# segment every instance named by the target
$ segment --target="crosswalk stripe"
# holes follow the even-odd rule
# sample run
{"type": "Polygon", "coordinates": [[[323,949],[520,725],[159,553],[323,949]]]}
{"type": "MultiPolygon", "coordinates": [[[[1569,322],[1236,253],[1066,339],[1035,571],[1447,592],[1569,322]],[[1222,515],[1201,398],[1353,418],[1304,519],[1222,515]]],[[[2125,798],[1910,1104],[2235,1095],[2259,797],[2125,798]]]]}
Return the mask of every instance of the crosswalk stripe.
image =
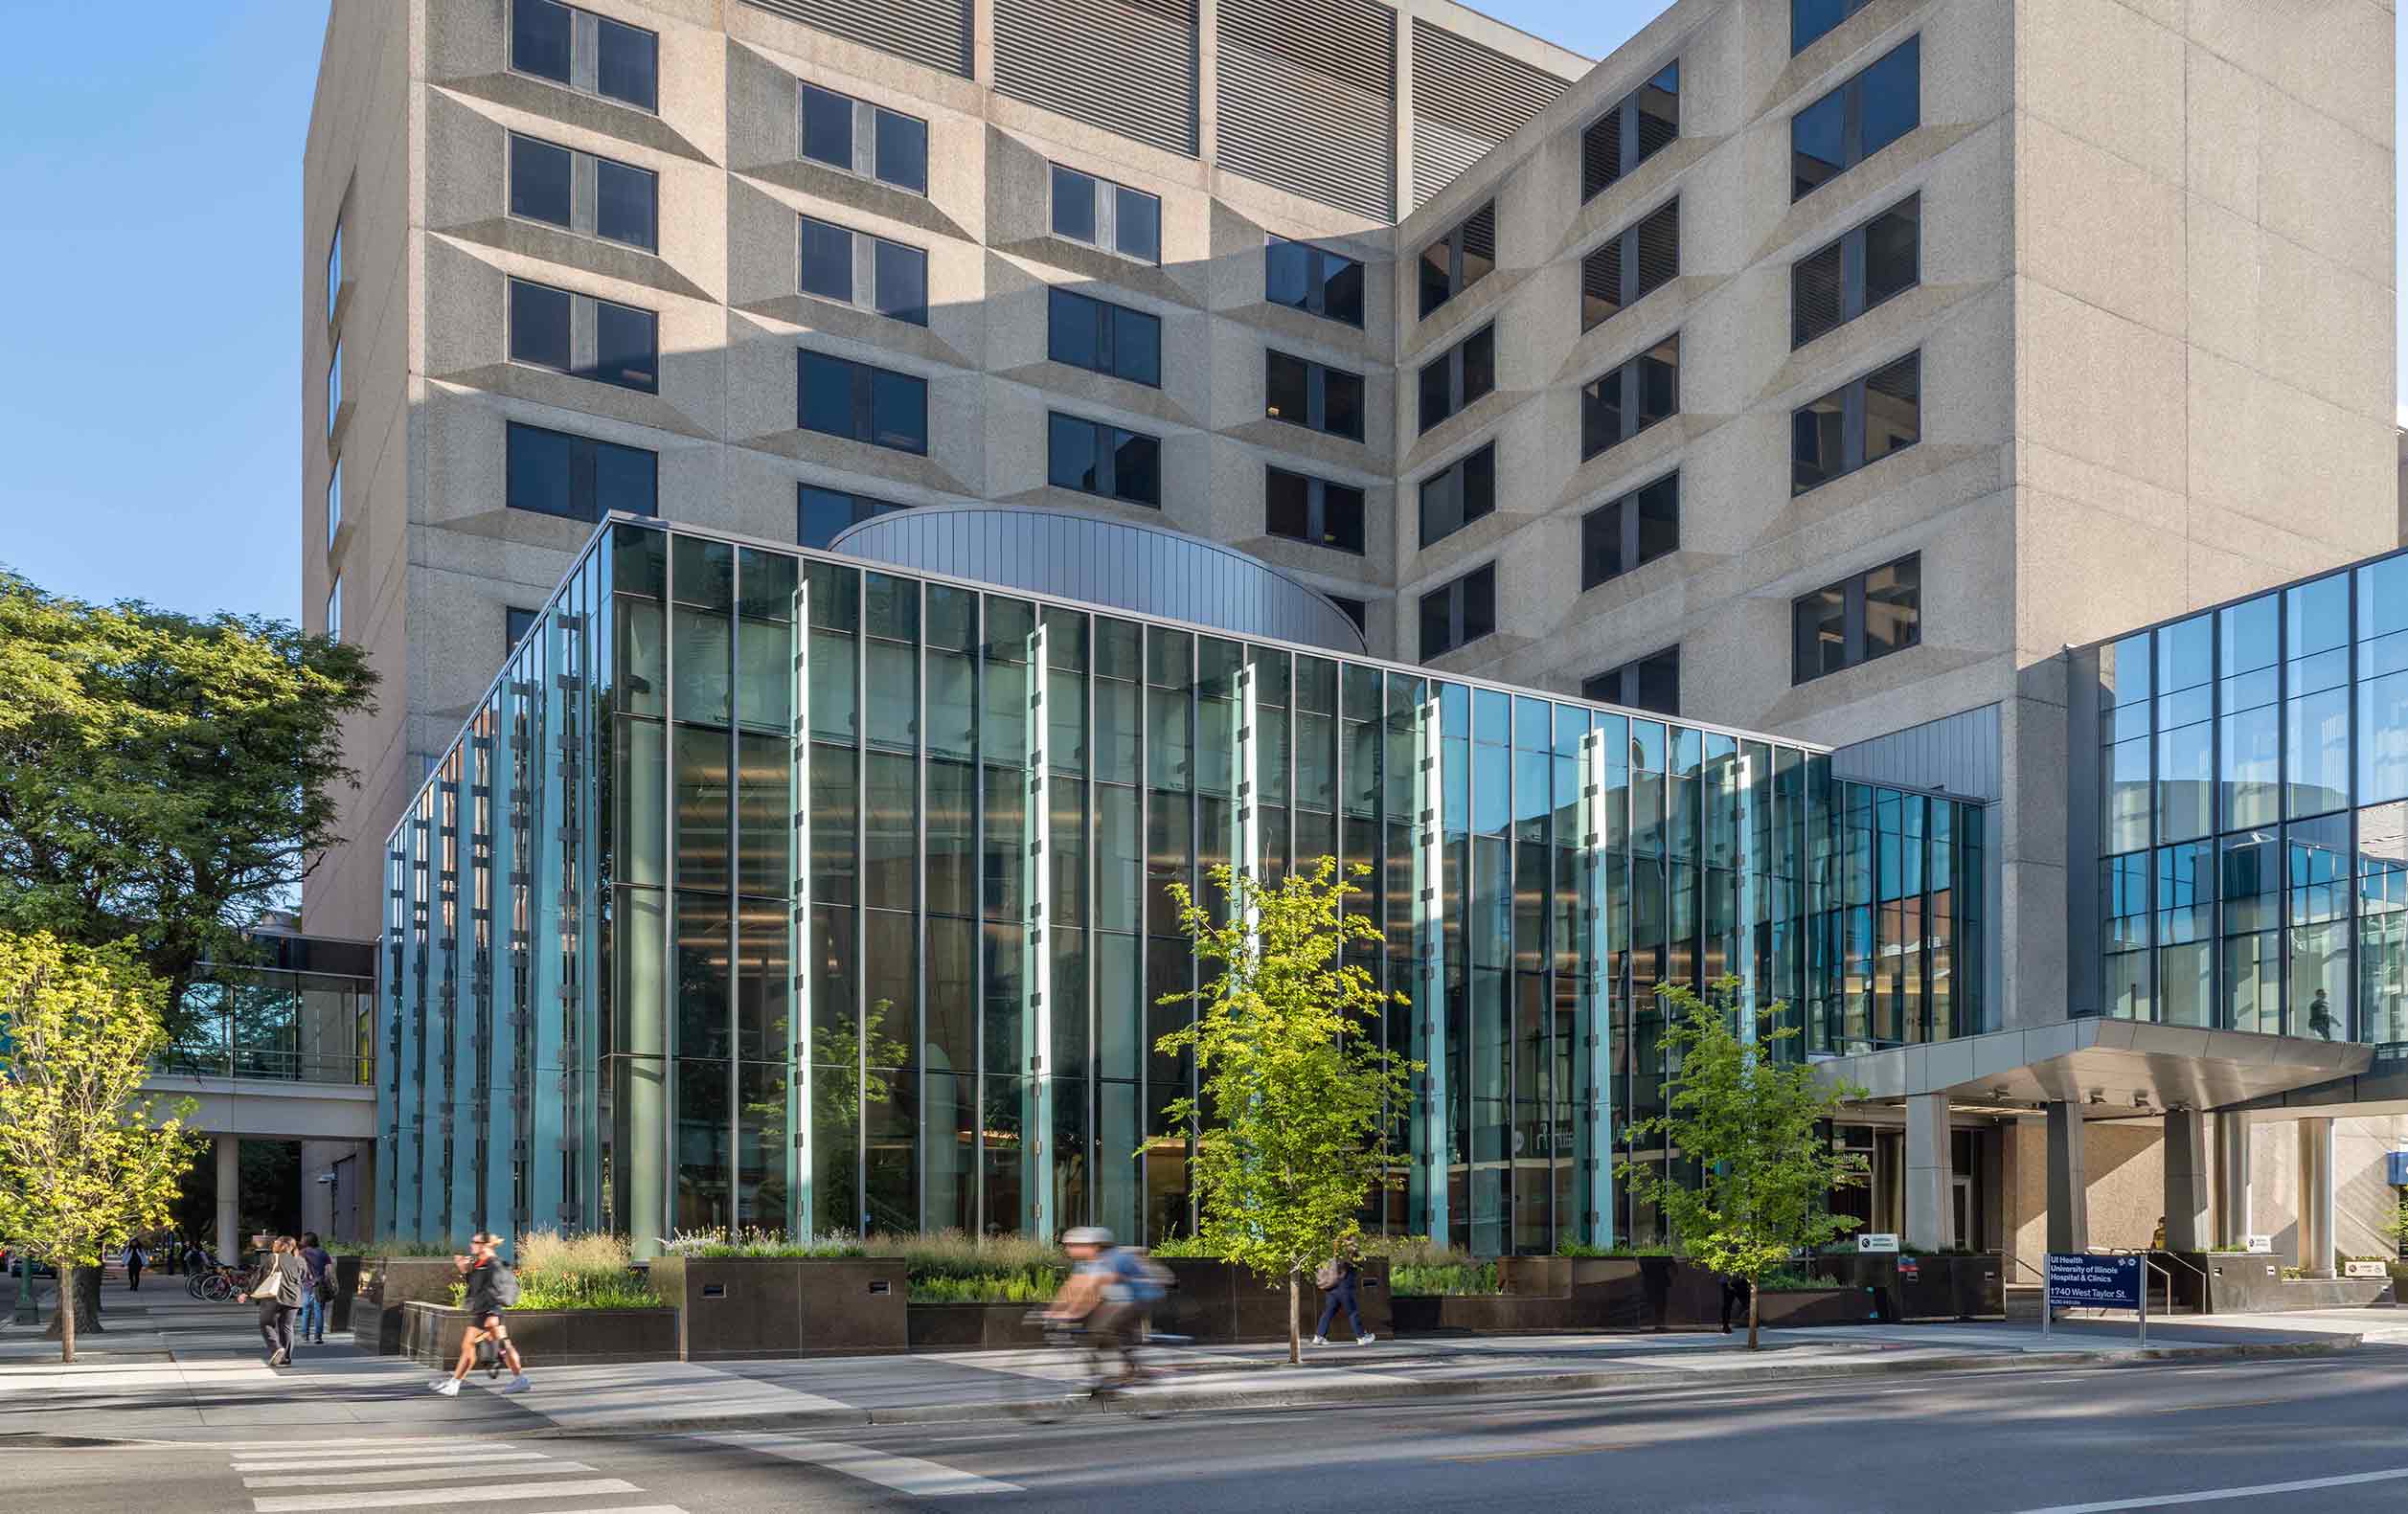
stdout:
{"type": "MultiPolygon", "coordinates": [[[[463,1436],[383,1437],[355,1436],[340,1438],[194,1442],[183,1442],[187,1445],[206,1445],[214,1449],[246,1452],[353,1449],[367,1451],[459,1444],[463,1436]]],[[[481,1445],[502,1444],[497,1441],[477,1441],[481,1445]]]]}
{"type": "Polygon", "coordinates": [[[980,1478],[929,1460],[887,1454],[855,1445],[761,1433],[694,1435],[700,1440],[815,1465],[917,1496],[932,1497],[1025,1491],[1018,1484],[980,1478]]]}
{"type": "MultiPolygon", "coordinates": [[[[281,1476],[246,1477],[242,1483],[247,1488],[386,1485],[457,1479],[473,1479],[490,1476],[495,1463],[511,1463],[524,1458],[505,1457],[482,1458],[472,1464],[443,1468],[415,1468],[346,1473],[309,1473],[281,1476]]],[[[545,1473],[596,1471],[589,1465],[573,1461],[554,1461],[540,1469],[545,1473]]],[[[520,1467],[510,1467],[511,1472],[528,1470],[520,1467]]]]}
{"type": "Polygon", "coordinates": [[[642,1489],[625,1480],[605,1478],[590,1480],[400,1489],[316,1493],[254,1499],[255,1514],[315,1514],[321,1510],[416,1507],[466,1503],[555,1499],[587,1495],[642,1493],[642,1489]]]}
{"type": "Polygon", "coordinates": [[[233,1464],[232,1470],[239,1472],[305,1471],[316,1470],[336,1471],[387,1467],[444,1465],[466,1460],[505,1456],[519,1459],[546,1459],[543,1453],[530,1451],[509,1452],[488,1452],[480,1448],[455,1447],[384,1456],[330,1457],[321,1454],[304,1458],[248,1458],[233,1464]]]}

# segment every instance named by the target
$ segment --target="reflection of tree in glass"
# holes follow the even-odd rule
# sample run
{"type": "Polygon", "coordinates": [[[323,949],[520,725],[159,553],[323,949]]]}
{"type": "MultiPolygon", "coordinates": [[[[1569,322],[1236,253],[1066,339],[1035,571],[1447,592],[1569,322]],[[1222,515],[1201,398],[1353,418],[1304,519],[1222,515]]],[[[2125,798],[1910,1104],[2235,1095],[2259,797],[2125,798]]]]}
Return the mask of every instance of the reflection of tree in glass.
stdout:
{"type": "MultiPolygon", "coordinates": [[[[883,1023],[894,1007],[891,999],[874,1000],[858,1026],[850,1017],[813,1028],[811,1039],[811,1136],[815,1165],[814,1224],[824,1229],[852,1229],[860,1224],[859,1184],[855,1161],[865,1101],[882,1105],[894,1099],[894,1072],[910,1056],[909,1045],[882,1032],[883,1023]]],[[[784,1119],[784,1105],[780,1102],[770,1119],[784,1119]]]]}

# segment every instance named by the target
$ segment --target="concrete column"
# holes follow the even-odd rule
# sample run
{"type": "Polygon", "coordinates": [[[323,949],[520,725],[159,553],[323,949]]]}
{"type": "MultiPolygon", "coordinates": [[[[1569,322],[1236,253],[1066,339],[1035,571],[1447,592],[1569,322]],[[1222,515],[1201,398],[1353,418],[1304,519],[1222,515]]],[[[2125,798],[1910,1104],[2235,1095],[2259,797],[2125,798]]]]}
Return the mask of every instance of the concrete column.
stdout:
{"type": "Polygon", "coordinates": [[[2168,1249],[2176,1252],[2205,1251],[2211,1242],[2210,1177],[2204,1115],[2196,1110],[2176,1110],[2164,1116],[2164,1205],[2168,1249]]]}
{"type": "Polygon", "coordinates": [[[1944,1093],[1914,1096],[1907,1098],[1906,1163],[1904,1196],[1904,1243],[1910,1250],[1941,1250],[1951,1244],[1951,1150],[1948,1097],[1944,1093]]]}
{"type": "Polygon", "coordinates": [[[2053,1253],[2078,1253],[2087,1250],[2087,1179],[2082,1114],[2079,1105],[2058,1100],[2047,1106],[2048,1148],[2048,1250],[2053,1253]]]}
{"type": "Polygon", "coordinates": [[[2333,1121],[2329,1117],[2304,1119],[2298,1121],[2300,1182],[2299,1261],[2304,1277],[2328,1277],[2335,1276],[2334,1242],[2333,1121]]]}
{"type": "Polygon", "coordinates": [[[2215,1209],[2218,1244],[2239,1248],[2254,1229],[2250,1154],[2250,1127],[2244,1117],[2236,1111],[2215,1116],[2215,1209]]]}
{"type": "Polygon", "coordinates": [[[239,1136],[219,1135],[215,1138],[216,1231],[216,1251],[219,1259],[232,1260],[239,1256],[241,1238],[238,1233],[239,1220],[239,1136]]]}

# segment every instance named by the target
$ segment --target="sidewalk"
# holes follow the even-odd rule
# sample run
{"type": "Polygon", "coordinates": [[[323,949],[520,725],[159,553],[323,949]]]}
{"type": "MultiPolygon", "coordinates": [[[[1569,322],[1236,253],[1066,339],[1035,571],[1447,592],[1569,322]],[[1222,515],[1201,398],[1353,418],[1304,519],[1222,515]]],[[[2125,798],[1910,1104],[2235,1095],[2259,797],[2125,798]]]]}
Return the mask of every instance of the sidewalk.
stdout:
{"type": "MultiPolygon", "coordinates": [[[[0,1327],[0,1435],[148,1438],[220,1427],[223,1435],[259,1435],[262,1404],[286,1402],[296,1433],[358,1425],[400,1433],[607,1435],[669,1431],[785,1430],[990,1418],[1013,1401],[1057,1398],[1074,1369],[1055,1352],[999,1351],[733,1363],[533,1367],[536,1391],[505,1399],[478,1373],[456,1400],[428,1393],[429,1368],[340,1345],[298,1350],[295,1367],[268,1369],[249,1306],[191,1301],[174,1278],[166,1287],[106,1295],[106,1334],[79,1341],[80,1365],[64,1368],[36,1327],[0,1327]]],[[[2368,1339],[2408,1340],[2408,1323],[2361,1318],[2393,1311],[2334,1311],[2316,1317],[2222,1317],[2152,1324],[2148,1351],[2138,1350],[2129,1323],[2063,1322],[2045,1340],[2035,1324],[1988,1322],[1764,1331],[1765,1350],[1749,1354],[1740,1335],[1572,1335],[1421,1338],[1306,1349],[1304,1367],[1287,1367],[1284,1345],[1164,1348],[1152,1354],[1165,1378],[1140,1392],[1166,1410],[1289,1407],[1474,1394],[1768,1382],[1894,1372],[2085,1366],[2346,1352],[2368,1339]]]]}

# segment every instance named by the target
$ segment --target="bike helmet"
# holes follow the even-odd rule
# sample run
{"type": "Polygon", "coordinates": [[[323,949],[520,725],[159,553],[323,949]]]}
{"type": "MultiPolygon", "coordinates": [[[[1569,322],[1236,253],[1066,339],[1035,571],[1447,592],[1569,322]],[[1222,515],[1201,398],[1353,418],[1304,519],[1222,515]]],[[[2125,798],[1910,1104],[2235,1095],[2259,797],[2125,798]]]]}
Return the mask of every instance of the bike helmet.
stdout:
{"type": "Polygon", "coordinates": [[[1100,1227],[1077,1227],[1063,1233],[1062,1242],[1065,1246],[1090,1245],[1102,1248],[1109,1248],[1114,1244],[1112,1232],[1107,1229],[1100,1227]]]}

